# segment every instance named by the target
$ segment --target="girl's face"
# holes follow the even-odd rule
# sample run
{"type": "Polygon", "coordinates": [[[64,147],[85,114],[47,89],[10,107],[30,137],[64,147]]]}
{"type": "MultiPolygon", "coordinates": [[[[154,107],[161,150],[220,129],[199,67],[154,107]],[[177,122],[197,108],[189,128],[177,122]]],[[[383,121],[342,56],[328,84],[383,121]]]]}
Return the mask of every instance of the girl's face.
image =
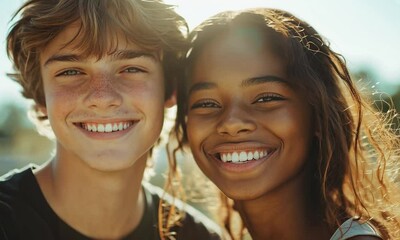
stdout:
{"type": "Polygon", "coordinates": [[[298,185],[304,177],[305,164],[309,157],[309,151],[314,133],[311,120],[311,110],[305,99],[296,89],[292,88],[285,72],[285,66],[280,58],[274,55],[268,48],[268,39],[256,31],[243,31],[237,30],[224,34],[207,44],[195,61],[192,72],[189,99],[187,125],[188,137],[193,154],[197,163],[203,172],[229,197],[238,200],[254,199],[277,190],[288,189],[298,185]]]}

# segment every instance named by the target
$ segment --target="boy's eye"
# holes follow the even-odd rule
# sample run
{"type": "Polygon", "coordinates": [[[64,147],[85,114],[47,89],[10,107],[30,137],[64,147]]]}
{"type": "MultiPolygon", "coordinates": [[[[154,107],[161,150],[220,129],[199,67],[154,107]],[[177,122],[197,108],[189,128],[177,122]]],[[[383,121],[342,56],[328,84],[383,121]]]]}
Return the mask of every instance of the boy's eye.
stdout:
{"type": "Polygon", "coordinates": [[[82,73],[81,71],[73,69],[69,69],[69,70],[64,71],[56,75],[57,76],[70,76],[81,75],[82,73]]]}
{"type": "Polygon", "coordinates": [[[220,108],[220,106],[216,102],[209,100],[205,100],[207,101],[203,101],[195,103],[191,106],[191,109],[204,108],[220,108]]]}
{"type": "Polygon", "coordinates": [[[125,69],[124,68],[123,72],[130,73],[134,73],[145,72],[145,71],[139,68],[135,67],[130,67],[125,69]]]}
{"type": "Polygon", "coordinates": [[[256,100],[252,103],[262,103],[274,101],[281,101],[285,99],[280,95],[276,94],[265,94],[263,95],[262,95],[256,98],[256,100]]]}

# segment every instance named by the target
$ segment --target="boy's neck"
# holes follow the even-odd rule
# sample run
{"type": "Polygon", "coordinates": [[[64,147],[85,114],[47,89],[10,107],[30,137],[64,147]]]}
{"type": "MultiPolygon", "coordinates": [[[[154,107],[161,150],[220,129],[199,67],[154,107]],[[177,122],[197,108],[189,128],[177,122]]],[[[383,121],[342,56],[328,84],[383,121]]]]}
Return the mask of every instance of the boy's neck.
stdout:
{"type": "Polygon", "coordinates": [[[73,228],[85,235],[96,238],[107,239],[114,239],[122,237],[132,231],[140,222],[144,209],[144,197],[141,186],[143,175],[146,165],[146,160],[147,156],[144,156],[128,169],[110,172],[99,171],[91,168],[79,161],[73,160],[55,159],[35,173],[38,182],[45,197],[49,204],[59,217],[73,228]]]}

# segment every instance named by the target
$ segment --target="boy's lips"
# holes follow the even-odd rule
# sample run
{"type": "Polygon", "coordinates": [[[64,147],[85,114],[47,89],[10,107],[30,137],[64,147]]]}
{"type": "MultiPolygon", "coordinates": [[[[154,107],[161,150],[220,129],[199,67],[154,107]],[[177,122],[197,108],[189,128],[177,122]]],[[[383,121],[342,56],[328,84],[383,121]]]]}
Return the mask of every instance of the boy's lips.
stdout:
{"type": "Polygon", "coordinates": [[[99,123],[92,123],[94,122],[86,123],[81,123],[81,127],[86,130],[92,132],[115,132],[124,130],[130,127],[135,122],[131,121],[123,121],[119,122],[99,123]]]}
{"type": "Polygon", "coordinates": [[[89,122],[81,122],[75,123],[75,125],[86,131],[90,132],[105,133],[109,133],[122,131],[127,129],[134,125],[134,124],[138,122],[137,120],[129,120],[124,121],[114,121],[104,122],[106,121],[98,122],[91,121],[89,122]]]}

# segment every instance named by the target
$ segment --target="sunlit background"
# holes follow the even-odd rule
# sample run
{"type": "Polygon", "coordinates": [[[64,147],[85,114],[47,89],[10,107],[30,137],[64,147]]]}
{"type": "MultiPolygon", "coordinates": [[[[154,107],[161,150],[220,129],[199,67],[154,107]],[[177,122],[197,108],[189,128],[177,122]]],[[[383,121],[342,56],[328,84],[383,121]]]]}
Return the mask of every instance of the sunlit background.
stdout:
{"type": "MultiPolygon", "coordinates": [[[[351,71],[354,76],[371,82],[371,88],[385,92],[397,102],[397,108],[400,104],[400,0],[263,0],[170,0],[166,2],[177,5],[176,10],[186,18],[191,29],[204,19],[222,10],[247,8],[252,7],[270,7],[283,9],[291,12],[308,22],[330,41],[332,47],[338,52],[343,54],[347,61],[351,71]]],[[[20,94],[18,85],[7,78],[6,73],[12,71],[5,49],[5,38],[10,24],[9,20],[14,12],[24,1],[18,0],[0,0],[0,7],[0,94],[0,175],[15,167],[20,167],[29,162],[41,163],[49,158],[54,144],[46,138],[37,134],[33,125],[28,119],[26,111],[30,103],[23,99],[20,94]]]]}

